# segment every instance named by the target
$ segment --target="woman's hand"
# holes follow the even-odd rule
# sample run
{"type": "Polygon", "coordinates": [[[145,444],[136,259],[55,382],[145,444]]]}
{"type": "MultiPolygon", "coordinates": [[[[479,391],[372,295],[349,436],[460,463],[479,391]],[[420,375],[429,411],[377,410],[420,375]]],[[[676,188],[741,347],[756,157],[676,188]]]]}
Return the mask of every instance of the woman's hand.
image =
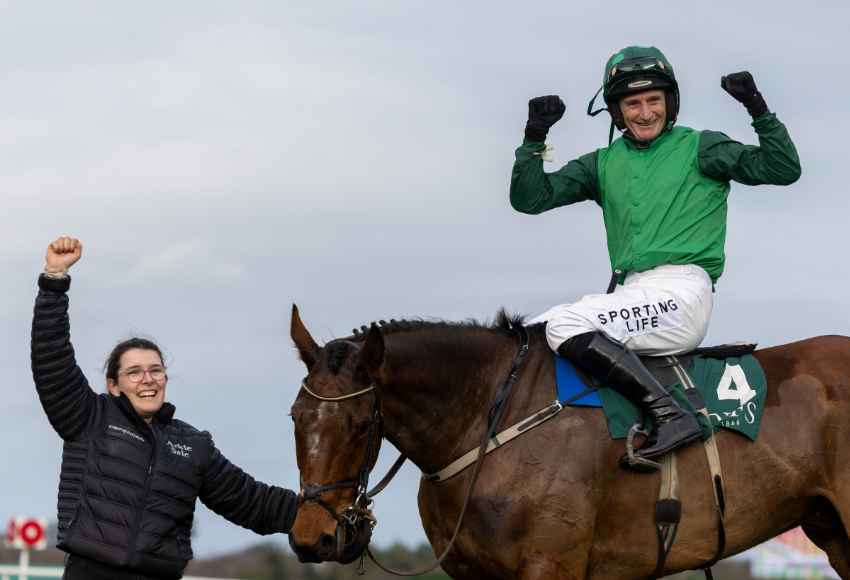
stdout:
{"type": "Polygon", "coordinates": [[[82,252],[82,244],[78,239],[67,236],[61,236],[48,245],[45,260],[45,273],[54,276],[64,276],[69,268],[81,258],[82,252]]]}

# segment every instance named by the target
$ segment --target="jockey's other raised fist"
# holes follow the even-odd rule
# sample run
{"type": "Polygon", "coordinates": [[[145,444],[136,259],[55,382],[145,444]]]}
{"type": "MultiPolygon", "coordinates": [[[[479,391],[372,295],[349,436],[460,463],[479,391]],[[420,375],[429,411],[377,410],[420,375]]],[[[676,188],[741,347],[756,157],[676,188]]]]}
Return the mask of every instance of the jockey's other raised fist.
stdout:
{"type": "Polygon", "coordinates": [[[45,272],[54,275],[64,275],[70,267],[78,261],[82,254],[82,244],[78,239],[67,236],[61,236],[48,245],[45,260],[45,272]]]}
{"type": "Polygon", "coordinates": [[[721,87],[734,98],[745,106],[752,117],[754,119],[768,112],[768,108],[764,100],[762,95],[758,90],[750,72],[746,71],[742,71],[726,75],[721,77],[721,87]]]}
{"type": "Polygon", "coordinates": [[[529,140],[543,142],[551,126],[561,119],[565,112],[565,104],[558,95],[548,95],[531,99],[528,104],[528,119],[525,131],[525,135],[529,140]]]}

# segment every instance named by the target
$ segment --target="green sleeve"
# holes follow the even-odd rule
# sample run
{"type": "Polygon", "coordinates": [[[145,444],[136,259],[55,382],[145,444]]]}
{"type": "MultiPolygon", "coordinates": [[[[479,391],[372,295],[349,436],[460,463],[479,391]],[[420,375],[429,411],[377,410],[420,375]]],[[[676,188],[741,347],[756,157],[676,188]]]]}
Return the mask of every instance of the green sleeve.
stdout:
{"type": "Polygon", "coordinates": [[[599,201],[597,169],[597,152],[590,153],[570,162],[556,172],[546,173],[543,169],[543,162],[541,155],[544,149],[544,143],[526,140],[516,151],[516,158],[513,168],[510,189],[510,201],[513,208],[523,213],[536,214],[558,207],[586,200],[599,201]]]}
{"type": "Polygon", "coordinates": [[[723,133],[712,131],[703,131],[700,136],[699,157],[699,166],[703,174],[721,181],[733,180],[748,185],[770,184],[775,185],[788,185],[795,182],[801,175],[800,161],[795,147],[784,124],[771,112],[759,117],[752,122],[759,140],[759,146],[745,145],[732,139],[723,133]]]}

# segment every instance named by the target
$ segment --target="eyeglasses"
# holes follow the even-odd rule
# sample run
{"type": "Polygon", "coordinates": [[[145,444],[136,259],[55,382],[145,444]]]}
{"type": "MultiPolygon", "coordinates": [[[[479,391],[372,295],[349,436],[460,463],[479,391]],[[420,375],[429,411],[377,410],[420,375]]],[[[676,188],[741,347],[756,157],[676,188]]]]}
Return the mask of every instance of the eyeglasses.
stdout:
{"type": "Polygon", "coordinates": [[[163,381],[167,378],[166,369],[167,368],[158,366],[147,369],[136,367],[120,372],[117,374],[126,376],[132,383],[139,383],[143,380],[146,373],[150,375],[151,380],[158,383],[163,381]]]}

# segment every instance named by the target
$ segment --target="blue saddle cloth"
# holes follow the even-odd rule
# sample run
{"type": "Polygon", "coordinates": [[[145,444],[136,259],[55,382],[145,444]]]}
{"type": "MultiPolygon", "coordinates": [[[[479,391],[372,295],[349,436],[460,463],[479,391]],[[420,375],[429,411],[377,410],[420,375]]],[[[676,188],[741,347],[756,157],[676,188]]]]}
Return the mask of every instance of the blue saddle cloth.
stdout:
{"type": "Polygon", "coordinates": [[[555,368],[558,400],[565,404],[569,401],[569,404],[573,406],[602,407],[602,401],[596,389],[588,393],[589,388],[579,376],[573,364],[565,358],[555,355],[555,368]],[[574,400],[570,400],[576,397],[578,397],[574,400]],[[585,395],[581,396],[585,391],[585,395]]]}

